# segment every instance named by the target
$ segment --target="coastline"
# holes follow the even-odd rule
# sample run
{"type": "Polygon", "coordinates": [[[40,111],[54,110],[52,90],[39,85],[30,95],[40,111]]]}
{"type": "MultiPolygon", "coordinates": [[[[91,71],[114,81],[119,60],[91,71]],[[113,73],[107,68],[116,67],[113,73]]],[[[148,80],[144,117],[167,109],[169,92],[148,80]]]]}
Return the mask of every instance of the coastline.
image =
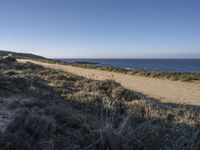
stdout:
{"type": "Polygon", "coordinates": [[[199,81],[189,82],[172,81],[167,79],[166,80],[156,78],[152,78],[143,76],[125,74],[117,72],[105,71],[107,70],[92,69],[63,64],[57,63],[49,63],[23,59],[24,60],[18,60],[19,62],[24,63],[29,61],[36,64],[41,65],[48,68],[54,69],[58,69],[63,71],[68,72],[81,76],[91,79],[98,80],[105,80],[107,79],[114,80],[119,83],[126,88],[132,90],[142,93],[148,96],[159,100],[164,103],[170,103],[196,105],[200,105],[199,99],[200,95],[199,90],[200,92],[200,86],[199,81]]]}
{"type": "MultiPolygon", "coordinates": [[[[28,59],[33,61],[35,60],[52,64],[70,65],[76,67],[84,68],[89,69],[94,69],[98,70],[107,71],[118,73],[126,74],[136,76],[134,75],[139,76],[148,77],[158,79],[165,79],[173,81],[193,82],[199,82],[200,80],[200,73],[184,72],[176,72],[158,71],[151,71],[135,69],[131,69],[115,67],[108,67],[100,65],[99,64],[94,62],[94,63],[87,62],[87,63],[82,62],[80,63],[66,62],[61,60],[55,59],[28,59]],[[99,65],[96,65],[97,64],[99,65]]],[[[26,61],[26,57],[21,59],[25,59],[26,61]]]]}
{"type": "Polygon", "coordinates": [[[61,60],[57,60],[54,62],[61,64],[71,65],[77,67],[92,69],[103,70],[108,71],[115,72],[132,75],[137,75],[147,77],[157,78],[162,79],[168,79],[174,81],[184,81],[189,82],[196,81],[200,81],[200,73],[186,72],[177,72],[159,71],[155,71],[138,69],[126,68],[104,66],[98,63],[84,62],[66,62],[61,60]]]}

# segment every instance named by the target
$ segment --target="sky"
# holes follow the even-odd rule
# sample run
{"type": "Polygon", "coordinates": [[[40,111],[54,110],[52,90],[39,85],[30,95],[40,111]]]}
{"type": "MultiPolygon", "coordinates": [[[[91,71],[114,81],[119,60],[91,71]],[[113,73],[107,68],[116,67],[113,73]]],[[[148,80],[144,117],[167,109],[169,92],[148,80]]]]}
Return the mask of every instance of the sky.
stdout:
{"type": "Polygon", "coordinates": [[[0,49],[3,50],[32,53],[52,58],[200,58],[200,0],[0,0],[0,49]]]}

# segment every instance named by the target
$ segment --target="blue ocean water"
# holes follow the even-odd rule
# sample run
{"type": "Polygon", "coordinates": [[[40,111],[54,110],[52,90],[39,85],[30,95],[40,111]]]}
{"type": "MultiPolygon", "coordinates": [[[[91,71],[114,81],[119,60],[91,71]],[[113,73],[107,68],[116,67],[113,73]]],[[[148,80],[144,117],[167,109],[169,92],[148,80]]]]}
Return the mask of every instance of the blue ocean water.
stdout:
{"type": "Polygon", "coordinates": [[[83,62],[98,63],[98,65],[105,66],[117,67],[129,69],[145,70],[154,71],[158,71],[177,72],[191,72],[200,73],[200,59],[62,59],[63,61],[68,62],[83,62]]]}

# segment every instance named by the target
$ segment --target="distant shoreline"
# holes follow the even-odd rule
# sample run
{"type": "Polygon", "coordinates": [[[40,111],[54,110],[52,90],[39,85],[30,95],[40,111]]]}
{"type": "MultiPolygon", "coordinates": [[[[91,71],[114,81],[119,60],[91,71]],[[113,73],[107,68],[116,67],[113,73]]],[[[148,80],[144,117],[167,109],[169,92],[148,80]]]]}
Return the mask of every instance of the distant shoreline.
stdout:
{"type": "Polygon", "coordinates": [[[126,74],[132,75],[136,75],[148,77],[155,78],[163,79],[167,79],[175,81],[183,81],[187,82],[196,81],[200,81],[200,73],[186,72],[176,72],[158,71],[144,70],[140,69],[124,68],[108,66],[105,66],[94,63],[78,63],[68,62],[61,60],[57,60],[54,62],[58,63],[70,65],[77,67],[92,69],[102,70],[114,72],[126,74]]]}
{"type": "Polygon", "coordinates": [[[72,64],[93,64],[98,66],[96,67],[107,67],[124,69],[142,71],[150,71],[159,72],[176,73],[180,73],[178,72],[185,73],[200,73],[200,59],[67,59],[61,58],[63,59],[54,59],[60,61],[61,61],[72,64]]]}

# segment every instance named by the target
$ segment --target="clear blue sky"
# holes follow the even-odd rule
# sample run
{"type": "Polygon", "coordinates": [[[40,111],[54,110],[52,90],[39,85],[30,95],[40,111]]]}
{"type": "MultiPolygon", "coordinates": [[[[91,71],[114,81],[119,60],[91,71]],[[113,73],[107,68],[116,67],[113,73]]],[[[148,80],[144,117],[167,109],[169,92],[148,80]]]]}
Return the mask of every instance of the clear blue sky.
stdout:
{"type": "Polygon", "coordinates": [[[21,52],[29,52],[49,57],[55,57],[98,58],[130,58],[174,57],[196,57],[200,58],[200,0],[0,0],[0,49],[4,49],[21,52]]]}

